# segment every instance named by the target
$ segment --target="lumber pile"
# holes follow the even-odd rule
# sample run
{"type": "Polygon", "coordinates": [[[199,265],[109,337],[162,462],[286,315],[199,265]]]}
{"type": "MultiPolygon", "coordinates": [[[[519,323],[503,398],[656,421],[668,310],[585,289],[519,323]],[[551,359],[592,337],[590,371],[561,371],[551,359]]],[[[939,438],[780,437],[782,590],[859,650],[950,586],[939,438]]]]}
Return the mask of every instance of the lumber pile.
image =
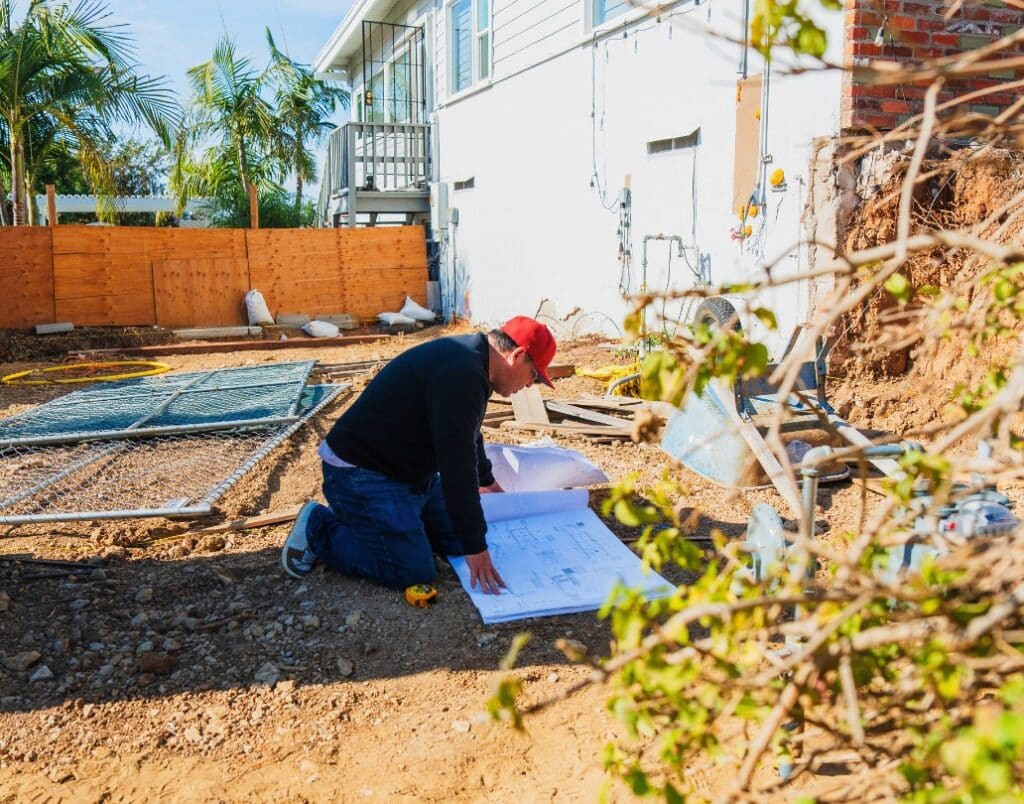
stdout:
{"type": "Polygon", "coordinates": [[[486,412],[483,423],[485,435],[491,430],[505,434],[511,431],[547,434],[579,435],[597,443],[609,443],[631,439],[633,414],[643,403],[638,399],[584,395],[575,398],[546,400],[541,397],[538,389],[530,387],[512,396],[507,407],[501,399],[491,398],[502,407],[486,412]]]}
{"type": "Polygon", "coordinates": [[[368,360],[343,363],[325,363],[321,361],[317,361],[314,367],[313,372],[321,382],[331,383],[356,377],[366,374],[380,367],[387,361],[383,360],[368,360]]]}

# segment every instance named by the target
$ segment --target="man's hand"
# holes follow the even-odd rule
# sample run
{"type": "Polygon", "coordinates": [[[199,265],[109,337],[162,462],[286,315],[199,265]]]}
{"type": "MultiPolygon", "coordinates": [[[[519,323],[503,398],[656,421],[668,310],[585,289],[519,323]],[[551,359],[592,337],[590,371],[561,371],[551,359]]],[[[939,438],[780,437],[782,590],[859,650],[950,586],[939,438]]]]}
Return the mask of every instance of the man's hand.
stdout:
{"type": "Polygon", "coordinates": [[[471,573],[470,580],[471,588],[476,588],[478,581],[482,592],[486,594],[500,594],[500,589],[507,586],[492,563],[488,549],[479,553],[465,556],[467,564],[471,573]]]}
{"type": "Polygon", "coordinates": [[[504,492],[504,490],[499,483],[496,481],[490,485],[486,486],[480,486],[478,491],[482,494],[489,493],[499,493],[504,492]]]}

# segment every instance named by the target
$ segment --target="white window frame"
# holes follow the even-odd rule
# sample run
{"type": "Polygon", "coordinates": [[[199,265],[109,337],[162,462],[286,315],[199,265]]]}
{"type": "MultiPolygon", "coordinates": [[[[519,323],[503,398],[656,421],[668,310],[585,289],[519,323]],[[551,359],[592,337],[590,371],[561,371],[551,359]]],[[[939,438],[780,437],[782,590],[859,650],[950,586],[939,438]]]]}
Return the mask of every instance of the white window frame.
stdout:
{"type": "Polygon", "coordinates": [[[491,80],[493,69],[493,8],[494,0],[470,0],[469,22],[471,27],[469,39],[470,64],[470,80],[468,85],[457,88],[454,6],[458,0],[446,0],[445,11],[447,50],[446,62],[447,66],[449,96],[457,96],[491,80]],[[486,3],[486,27],[478,30],[478,20],[481,3],[486,3]],[[485,57],[481,59],[480,48],[480,41],[487,36],[487,45],[485,57]]]}
{"type": "Polygon", "coordinates": [[[595,21],[595,17],[598,0],[583,0],[583,21],[585,34],[597,33],[617,27],[649,12],[649,8],[642,6],[634,7],[627,2],[617,14],[600,22],[595,21]]]}

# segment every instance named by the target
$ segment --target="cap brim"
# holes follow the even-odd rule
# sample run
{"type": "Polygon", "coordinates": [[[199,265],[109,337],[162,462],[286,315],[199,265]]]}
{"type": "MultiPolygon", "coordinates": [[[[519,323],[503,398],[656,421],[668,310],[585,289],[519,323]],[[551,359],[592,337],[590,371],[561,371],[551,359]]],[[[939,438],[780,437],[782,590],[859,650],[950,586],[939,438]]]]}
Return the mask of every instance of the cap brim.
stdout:
{"type": "Polygon", "coordinates": [[[536,371],[540,374],[543,381],[548,387],[554,388],[553,384],[549,375],[548,374],[546,369],[541,368],[538,366],[536,371]]]}

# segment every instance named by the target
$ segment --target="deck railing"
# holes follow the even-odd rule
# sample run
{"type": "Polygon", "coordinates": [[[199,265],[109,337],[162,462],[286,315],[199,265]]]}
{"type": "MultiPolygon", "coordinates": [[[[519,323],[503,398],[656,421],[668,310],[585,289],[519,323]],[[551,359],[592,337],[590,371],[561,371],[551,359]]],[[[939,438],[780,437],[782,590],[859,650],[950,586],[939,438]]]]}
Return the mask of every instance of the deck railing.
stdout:
{"type": "Polygon", "coordinates": [[[329,140],[325,167],[323,174],[318,210],[320,221],[326,221],[332,198],[340,195],[344,190],[376,190],[380,191],[425,188],[430,179],[430,124],[350,122],[332,132],[329,140]]]}

